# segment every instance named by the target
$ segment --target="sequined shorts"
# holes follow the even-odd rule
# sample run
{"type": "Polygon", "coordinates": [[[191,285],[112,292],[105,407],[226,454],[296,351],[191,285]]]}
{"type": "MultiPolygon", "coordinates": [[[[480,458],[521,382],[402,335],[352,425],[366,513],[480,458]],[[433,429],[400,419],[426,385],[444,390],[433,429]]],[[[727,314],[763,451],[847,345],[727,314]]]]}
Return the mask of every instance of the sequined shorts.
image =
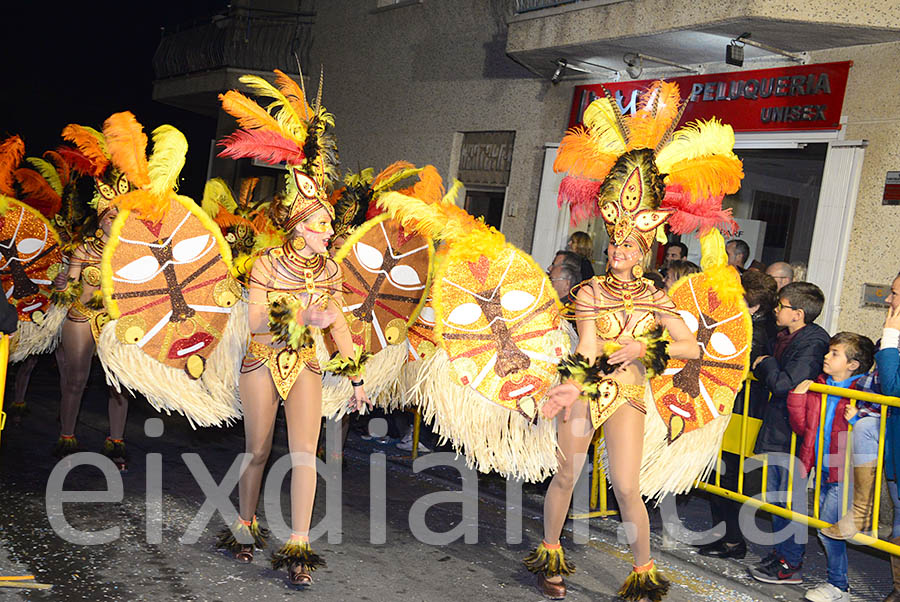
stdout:
{"type": "Polygon", "coordinates": [[[599,428],[618,408],[625,404],[630,405],[642,413],[646,414],[645,396],[646,384],[633,385],[621,383],[611,378],[605,378],[598,384],[598,396],[590,398],[590,412],[593,429],[599,428]]]}

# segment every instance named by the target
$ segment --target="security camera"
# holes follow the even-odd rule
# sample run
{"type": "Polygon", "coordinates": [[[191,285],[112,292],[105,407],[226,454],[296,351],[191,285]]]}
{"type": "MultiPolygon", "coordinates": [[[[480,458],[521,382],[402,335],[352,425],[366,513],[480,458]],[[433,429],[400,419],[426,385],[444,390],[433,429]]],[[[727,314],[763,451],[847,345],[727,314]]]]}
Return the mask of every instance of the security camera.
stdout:
{"type": "Polygon", "coordinates": [[[559,83],[563,76],[568,64],[566,59],[561,58],[556,61],[557,67],[550,79],[551,79],[551,83],[555,85],[559,83]]]}

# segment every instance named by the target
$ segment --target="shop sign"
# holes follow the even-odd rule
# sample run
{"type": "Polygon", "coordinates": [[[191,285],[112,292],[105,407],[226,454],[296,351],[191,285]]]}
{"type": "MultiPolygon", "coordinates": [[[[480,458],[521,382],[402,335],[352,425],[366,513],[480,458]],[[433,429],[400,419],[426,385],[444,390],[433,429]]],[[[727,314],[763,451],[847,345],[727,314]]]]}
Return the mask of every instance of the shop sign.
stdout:
{"type": "Polygon", "coordinates": [[[900,171],[887,171],[882,203],[884,205],[900,205],[900,171]]]}
{"type": "Polygon", "coordinates": [[[515,135],[515,131],[491,131],[487,132],[468,132],[464,134],[460,155],[458,170],[458,178],[464,183],[470,185],[477,184],[495,186],[504,186],[508,185],[515,135]]]}
{"type": "MultiPolygon", "coordinates": [[[[715,117],[732,126],[737,131],[840,130],[840,117],[851,61],[839,62],[669,78],[666,80],[678,83],[682,97],[689,100],[681,123],[715,117]]],[[[622,112],[628,114],[635,110],[641,94],[653,80],[641,80],[576,86],[570,117],[569,128],[580,124],[584,110],[594,100],[603,96],[604,85],[615,98],[622,112]]]]}

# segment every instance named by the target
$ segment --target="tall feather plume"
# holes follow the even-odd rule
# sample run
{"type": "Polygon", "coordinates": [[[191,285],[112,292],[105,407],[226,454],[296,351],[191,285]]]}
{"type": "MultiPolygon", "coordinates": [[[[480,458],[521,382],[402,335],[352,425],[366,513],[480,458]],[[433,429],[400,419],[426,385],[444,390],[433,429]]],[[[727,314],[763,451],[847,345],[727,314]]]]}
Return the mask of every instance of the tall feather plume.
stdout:
{"type": "Polygon", "coordinates": [[[681,104],[678,111],[678,115],[674,118],[654,149],[657,154],[672,141],[674,132],[681,120],[686,109],[689,104],[689,100],[685,100],[681,104]]]}
{"type": "Polygon", "coordinates": [[[281,127],[283,132],[288,133],[296,140],[302,140],[306,134],[305,120],[301,118],[295,110],[294,106],[280,90],[261,77],[248,74],[240,77],[239,81],[252,89],[259,95],[274,100],[266,108],[267,112],[273,115],[281,127]]]}
{"type": "Polygon", "coordinates": [[[221,208],[232,214],[236,212],[237,206],[230,188],[221,178],[213,178],[206,182],[201,203],[203,210],[211,217],[215,218],[221,208]]]}
{"type": "Polygon", "coordinates": [[[278,69],[273,69],[276,76],[275,83],[294,108],[294,111],[304,120],[309,120],[312,116],[312,108],[307,104],[305,94],[302,89],[294,80],[278,69]]]}
{"type": "Polygon", "coordinates": [[[713,155],[734,156],[733,150],[735,139],[732,127],[714,118],[707,121],[692,122],[680,128],[674,133],[672,141],[657,153],[656,164],[661,173],[667,173],[672,170],[675,164],[685,160],[693,159],[713,155]]]}
{"type": "Polygon", "coordinates": [[[319,113],[322,107],[322,101],[324,82],[324,65],[320,65],[320,76],[318,89],[317,93],[316,100],[314,107],[314,113],[317,114],[319,113]]]}
{"type": "Polygon", "coordinates": [[[91,161],[80,149],[66,146],[59,146],[56,151],[70,167],[73,172],[86,175],[93,175],[95,167],[91,161]]]}
{"type": "Polygon", "coordinates": [[[561,141],[553,167],[555,172],[567,172],[574,175],[603,180],[617,159],[617,154],[600,150],[604,147],[599,144],[596,137],[584,127],[577,127],[570,130],[561,141]]]}
{"type": "Polygon", "coordinates": [[[641,96],[637,111],[631,116],[626,118],[631,136],[630,148],[646,148],[655,149],[673,121],[679,114],[679,110],[682,104],[678,84],[659,81],[655,81],[650,86],[641,96]]]}
{"type": "Polygon", "coordinates": [[[143,128],[131,112],[122,112],[111,115],[104,123],[103,131],[112,160],[119,169],[125,173],[131,184],[138,188],[147,188],[151,183],[146,153],[148,140],[143,128]]]}
{"type": "Polygon", "coordinates": [[[676,185],[680,187],[693,199],[706,199],[712,197],[722,197],[726,194],[733,194],[740,188],[740,184],[743,174],[741,161],[735,156],[712,155],[682,161],[674,165],[665,178],[667,187],[676,185]]]}
{"type": "Polygon", "coordinates": [[[47,160],[35,157],[28,157],[24,160],[42,176],[58,197],[63,194],[63,183],[61,178],[55,167],[47,160]]]}
{"type": "Polygon", "coordinates": [[[72,167],[57,151],[51,150],[43,152],[43,157],[52,165],[59,177],[63,188],[69,184],[72,174],[72,167]]]}
{"type": "Polygon", "coordinates": [[[243,178],[240,184],[239,196],[237,200],[237,204],[242,207],[245,207],[249,205],[253,196],[254,191],[259,181],[259,177],[243,178]]]}
{"type": "Polygon", "coordinates": [[[412,188],[411,195],[422,200],[427,203],[437,203],[441,201],[445,193],[442,179],[437,170],[433,165],[426,165],[419,174],[419,181],[414,184],[412,188]]]}
{"type": "Polygon", "coordinates": [[[627,143],[621,131],[616,115],[618,108],[616,101],[604,98],[593,101],[586,109],[583,116],[583,125],[587,128],[599,151],[620,154],[625,152],[627,143]]]}
{"type": "Polygon", "coordinates": [[[387,167],[377,175],[371,185],[371,188],[376,191],[387,189],[391,187],[405,179],[415,176],[421,172],[423,168],[417,168],[411,163],[404,161],[397,161],[387,167]]]}
{"type": "Polygon", "coordinates": [[[601,85],[604,95],[612,110],[616,125],[622,138],[625,142],[625,146],[628,147],[630,143],[630,133],[624,120],[618,104],[607,88],[601,85]]]}
{"type": "Polygon", "coordinates": [[[243,158],[254,158],[272,164],[284,162],[295,165],[302,163],[305,158],[304,152],[295,142],[284,137],[277,133],[263,129],[255,130],[238,130],[218,143],[225,148],[218,155],[222,157],[243,158]]]}
{"type": "Polygon", "coordinates": [[[219,95],[223,110],[235,117],[240,127],[250,130],[261,129],[283,136],[281,125],[261,106],[240,92],[231,90],[219,95]]]}
{"type": "Polygon", "coordinates": [[[14,135],[0,143],[0,193],[11,197],[15,197],[14,182],[13,171],[19,166],[25,153],[24,142],[20,136],[14,135]]]}
{"type": "Polygon", "coordinates": [[[74,143],[91,165],[90,170],[82,172],[95,177],[101,175],[106,169],[110,161],[110,155],[103,134],[91,127],[74,124],[69,124],[62,130],[62,137],[68,141],[74,143]]]}
{"type": "Polygon", "coordinates": [[[562,181],[559,189],[557,202],[560,207],[564,204],[568,205],[570,212],[570,222],[573,227],[587,220],[599,217],[600,213],[597,199],[603,184],[602,181],[571,176],[565,176],[562,181]]]}
{"type": "Polygon", "coordinates": [[[153,151],[148,163],[148,173],[150,182],[149,191],[156,196],[167,198],[178,188],[178,179],[185,162],[188,145],[186,138],[179,130],[170,125],[161,125],[152,132],[153,151]]]}
{"type": "Polygon", "coordinates": [[[61,198],[42,175],[38,172],[29,168],[20,168],[14,171],[14,177],[21,191],[19,198],[25,203],[37,209],[47,217],[51,217],[57,213],[61,207],[61,198]]]}

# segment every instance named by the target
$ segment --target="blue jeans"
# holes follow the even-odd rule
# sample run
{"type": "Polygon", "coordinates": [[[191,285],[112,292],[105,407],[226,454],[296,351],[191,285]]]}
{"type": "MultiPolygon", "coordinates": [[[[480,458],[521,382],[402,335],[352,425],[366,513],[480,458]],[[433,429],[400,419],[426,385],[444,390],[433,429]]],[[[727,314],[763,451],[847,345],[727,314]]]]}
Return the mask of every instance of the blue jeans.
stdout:
{"type": "MultiPolygon", "coordinates": [[[[818,536],[825,550],[827,561],[827,582],[844,591],[848,591],[848,559],[845,541],[832,539],[819,532],[818,536]]],[[[835,523],[841,518],[842,514],[843,487],[844,483],[823,483],[820,492],[820,519],[827,523],[835,523]]],[[[848,511],[853,511],[849,508],[852,501],[852,488],[848,493],[848,511]]]]}
{"type": "MultiPolygon", "coordinates": [[[[766,483],[767,501],[781,507],[786,507],[789,473],[787,467],[769,464],[766,483]]],[[[785,540],[775,544],[775,552],[788,563],[793,566],[798,566],[802,563],[805,552],[806,531],[804,527],[803,533],[799,535],[804,543],[798,542],[798,535],[790,535],[785,540]]],[[[792,498],[792,508],[799,512],[803,511],[806,503],[806,479],[801,478],[802,468],[799,463],[794,471],[795,479],[792,498]]],[[[772,514],[772,527],[775,534],[787,529],[797,530],[797,524],[790,520],[772,514]]]]}
{"type": "Polygon", "coordinates": [[[900,537],[900,494],[898,494],[898,488],[897,481],[887,481],[889,491],[893,505],[893,520],[892,539],[900,537]]]}
{"type": "Polygon", "coordinates": [[[868,416],[858,420],[853,427],[852,438],[853,464],[857,466],[874,462],[877,460],[880,422],[880,417],[868,416]]]}

